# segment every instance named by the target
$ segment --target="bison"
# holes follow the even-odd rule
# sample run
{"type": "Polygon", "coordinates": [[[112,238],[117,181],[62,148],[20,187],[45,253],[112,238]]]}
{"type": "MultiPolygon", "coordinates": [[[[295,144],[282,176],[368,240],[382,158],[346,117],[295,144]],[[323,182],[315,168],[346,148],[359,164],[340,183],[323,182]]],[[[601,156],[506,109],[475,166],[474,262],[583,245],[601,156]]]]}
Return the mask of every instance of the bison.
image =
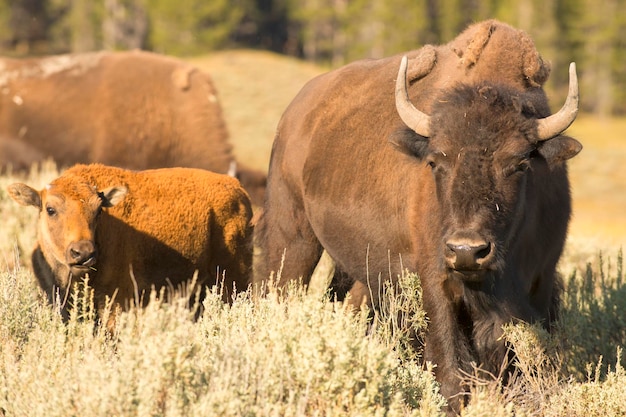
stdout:
{"type": "Polygon", "coordinates": [[[447,46],[429,47],[410,53],[412,62],[399,56],[353,63],[311,80],[290,104],[279,123],[270,162],[266,200],[256,237],[262,251],[255,280],[263,280],[282,265],[281,284],[302,276],[305,284],[324,249],[337,263],[331,284],[340,299],[349,293],[351,303],[379,306],[381,279],[394,281],[405,268],[420,274],[424,307],[430,320],[425,339],[425,360],[437,363],[435,373],[453,411],[461,405],[457,394],[463,391],[459,371],[471,372],[474,363],[485,371],[497,374],[508,353],[501,336],[503,324],[516,320],[540,322],[549,327],[557,315],[561,284],[555,268],[562,251],[572,208],[566,162],[581,150],[580,142],[561,134],[577,116],[578,92],[575,68],[571,68],[569,95],[563,108],[552,116],[541,84],[545,81],[547,68],[529,43],[511,45],[495,35],[500,31],[508,36],[517,32],[492,20],[468,29],[473,36],[486,26],[494,44],[488,39],[475,43],[484,49],[469,67],[449,45],[466,44],[464,34],[447,46]],[[497,62],[499,54],[489,48],[505,48],[506,62],[497,62]]]}
{"type": "MultiPolygon", "coordinates": [[[[0,147],[53,159],[61,166],[95,162],[138,170],[179,166],[204,169],[226,174],[234,159],[216,89],[209,75],[193,66],[177,59],[143,51],[115,52],[98,52],[25,59],[0,58],[0,147]]],[[[238,164],[237,176],[256,202],[261,204],[266,180],[265,174],[238,164]]],[[[0,156],[0,166],[13,165],[13,169],[26,168],[20,162],[32,162],[32,158],[22,159],[8,153],[0,156]]]]}
{"type": "MultiPolygon", "coordinates": [[[[203,286],[223,281],[225,301],[229,299],[235,289],[245,289],[251,272],[252,250],[251,205],[247,194],[235,178],[193,168],[168,168],[136,172],[98,164],[73,166],[39,192],[23,183],[12,184],[8,190],[11,197],[23,206],[35,206],[39,211],[37,243],[32,255],[33,269],[41,287],[46,293],[50,302],[66,300],[72,283],[84,278],[88,274],[97,310],[102,311],[107,297],[114,297],[117,304],[123,308],[152,288],[176,286],[190,280],[197,271],[197,282],[203,286]]],[[[60,310],[67,319],[68,308],[65,302],[60,310]]]]}

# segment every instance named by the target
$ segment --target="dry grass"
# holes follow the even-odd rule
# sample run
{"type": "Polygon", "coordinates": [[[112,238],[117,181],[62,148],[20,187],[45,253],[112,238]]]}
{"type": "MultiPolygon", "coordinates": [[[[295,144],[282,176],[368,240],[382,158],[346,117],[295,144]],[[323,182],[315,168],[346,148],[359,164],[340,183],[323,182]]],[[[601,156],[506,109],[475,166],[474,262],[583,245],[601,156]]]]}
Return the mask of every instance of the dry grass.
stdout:
{"type": "Polygon", "coordinates": [[[242,293],[231,306],[224,305],[218,291],[211,292],[204,303],[204,314],[196,323],[186,306],[188,298],[181,296],[164,305],[153,297],[147,309],[129,311],[118,318],[115,339],[96,325],[90,307],[74,309],[69,323],[64,325],[52,309],[47,307],[32,286],[32,277],[26,270],[0,273],[1,303],[0,314],[0,411],[9,416],[207,416],[296,416],[307,415],[334,416],[415,415],[420,410],[432,416],[443,404],[431,373],[423,370],[415,363],[400,359],[389,342],[376,332],[366,333],[369,325],[367,311],[356,315],[349,309],[323,298],[307,296],[297,284],[281,292],[272,288],[268,297],[256,299],[242,293]]]}

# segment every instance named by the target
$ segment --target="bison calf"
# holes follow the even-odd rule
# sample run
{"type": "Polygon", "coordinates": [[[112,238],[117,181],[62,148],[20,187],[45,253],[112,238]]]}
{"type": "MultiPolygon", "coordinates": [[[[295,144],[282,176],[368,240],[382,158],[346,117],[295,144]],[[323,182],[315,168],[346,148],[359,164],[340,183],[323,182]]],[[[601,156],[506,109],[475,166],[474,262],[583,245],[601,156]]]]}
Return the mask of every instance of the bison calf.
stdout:
{"type": "MultiPolygon", "coordinates": [[[[73,166],[39,192],[22,183],[12,184],[8,189],[11,197],[21,205],[38,207],[39,212],[37,245],[32,255],[33,268],[40,285],[52,303],[57,293],[62,303],[72,284],[88,274],[98,310],[103,309],[106,298],[115,296],[115,302],[125,308],[137,293],[140,297],[153,287],[177,286],[192,278],[194,272],[198,271],[198,284],[211,285],[224,278],[224,298],[228,299],[234,288],[245,290],[252,262],[251,227],[250,223],[252,212],[248,196],[237,180],[228,176],[190,168],[170,168],[135,172],[98,164],[73,166]]],[[[62,304],[62,314],[67,318],[67,306],[62,304]]]]}

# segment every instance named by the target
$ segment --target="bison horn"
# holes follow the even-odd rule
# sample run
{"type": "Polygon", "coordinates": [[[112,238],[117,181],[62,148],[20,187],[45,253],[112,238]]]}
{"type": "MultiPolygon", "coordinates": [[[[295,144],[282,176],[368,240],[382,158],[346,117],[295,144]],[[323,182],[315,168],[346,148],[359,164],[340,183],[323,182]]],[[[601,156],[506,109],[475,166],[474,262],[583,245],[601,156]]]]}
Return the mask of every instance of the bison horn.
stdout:
{"type": "Polygon", "coordinates": [[[571,62],[569,69],[569,89],[567,98],[564,105],[557,113],[542,119],[538,120],[537,132],[540,141],[548,140],[558,135],[568,128],[573,122],[577,116],[579,99],[578,83],[575,63],[571,62]]]}
{"type": "Polygon", "coordinates": [[[430,137],[430,117],[416,108],[411,102],[408,95],[407,76],[408,59],[407,56],[403,56],[396,81],[395,94],[396,107],[399,115],[405,124],[419,135],[426,137],[430,137]]]}

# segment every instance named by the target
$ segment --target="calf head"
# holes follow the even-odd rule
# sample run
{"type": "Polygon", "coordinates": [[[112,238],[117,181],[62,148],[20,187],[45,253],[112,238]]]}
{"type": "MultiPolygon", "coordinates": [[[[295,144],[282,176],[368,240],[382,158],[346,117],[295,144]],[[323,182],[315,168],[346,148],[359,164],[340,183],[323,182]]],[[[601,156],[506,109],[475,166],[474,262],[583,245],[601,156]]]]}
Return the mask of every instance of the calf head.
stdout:
{"type": "Polygon", "coordinates": [[[437,192],[438,208],[442,221],[440,241],[444,264],[448,272],[465,283],[481,283],[488,273],[502,268],[508,248],[523,225],[529,190],[528,184],[532,175],[547,172],[578,153],[583,147],[578,141],[560,134],[575,120],[578,107],[578,92],[575,67],[570,67],[570,91],[566,103],[558,113],[544,118],[538,115],[547,113],[547,101],[535,91],[521,91],[485,82],[474,85],[460,85],[441,94],[433,103],[431,116],[420,112],[409,101],[406,83],[406,59],[402,60],[396,87],[396,103],[401,119],[412,129],[394,137],[392,141],[400,150],[422,161],[430,167],[437,192]]]}
{"type": "Polygon", "coordinates": [[[96,270],[97,252],[95,234],[99,216],[103,208],[112,207],[124,199],[128,189],[121,186],[107,188],[99,191],[79,178],[62,176],[48,185],[43,190],[38,191],[21,182],[8,186],[9,195],[18,203],[25,206],[33,206],[39,209],[38,230],[38,245],[55,275],[56,283],[63,288],[67,286],[70,276],[81,277],[91,270],[96,270]]]}

